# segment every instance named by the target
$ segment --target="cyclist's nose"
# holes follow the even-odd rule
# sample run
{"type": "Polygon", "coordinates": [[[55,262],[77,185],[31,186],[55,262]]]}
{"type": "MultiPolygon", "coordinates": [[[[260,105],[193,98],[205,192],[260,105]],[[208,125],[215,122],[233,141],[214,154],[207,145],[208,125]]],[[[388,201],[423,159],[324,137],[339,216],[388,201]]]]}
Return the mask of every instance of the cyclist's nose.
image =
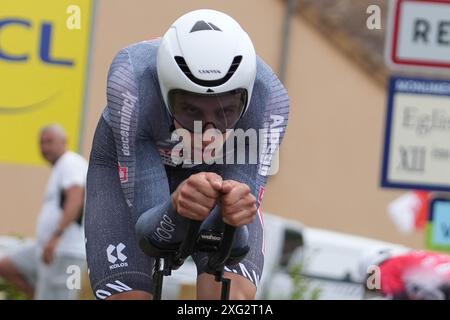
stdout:
{"type": "Polygon", "coordinates": [[[204,132],[209,129],[215,129],[216,127],[216,126],[213,122],[209,121],[210,122],[205,122],[203,126],[203,132],[204,132]]]}
{"type": "Polygon", "coordinates": [[[209,109],[211,110],[206,110],[204,111],[202,119],[203,123],[203,128],[207,129],[211,128],[205,128],[207,124],[212,124],[214,129],[216,126],[216,125],[220,119],[218,116],[218,112],[213,108],[209,109]]]}

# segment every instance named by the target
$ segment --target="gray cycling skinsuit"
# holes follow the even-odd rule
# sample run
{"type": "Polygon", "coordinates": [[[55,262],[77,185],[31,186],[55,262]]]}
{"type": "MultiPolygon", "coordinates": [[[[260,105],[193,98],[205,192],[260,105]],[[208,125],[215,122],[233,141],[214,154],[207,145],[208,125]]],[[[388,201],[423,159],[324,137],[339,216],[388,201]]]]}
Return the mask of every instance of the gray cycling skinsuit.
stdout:
{"type": "MultiPolygon", "coordinates": [[[[200,172],[214,172],[225,178],[247,183],[260,205],[272,156],[283,138],[288,118],[289,102],[286,90],[271,69],[259,57],[257,63],[257,74],[249,109],[235,127],[245,131],[249,129],[266,130],[258,138],[267,140],[265,146],[258,149],[257,161],[243,164],[218,163],[207,165],[175,164],[170,154],[172,147],[180,142],[171,140],[173,122],[163,103],[157,78],[156,59],[159,39],[134,44],[121,50],[114,59],[109,71],[107,86],[107,104],[98,123],[93,141],[88,172],[85,226],[87,258],[91,285],[97,298],[104,299],[114,294],[134,290],[140,290],[152,293],[152,271],[154,259],[144,254],[138,245],[135,233],[135,224],[141,214],[158,207],[168,210],[171,202],[170,196],[180,183],[193,174],[200,172]]],[[[256,286],[261,276],[264,261],[263,242],[263,218],[259,209],[258,216],[249,226],[250,252],[238,265],[225,267],[226,271],[236,273],[246,278],[256,286]]],[[[166,231],[170,231],[171,240],[183,238],[188,221],[177,214],[166,231]]],[[[207,259],[206,253],[193,255],[199,275],[204,272],[207,259]]],[[[245,146],[247,155],[251,153],[248,142],[245,146]]],[[[223,154],[229,154],[230,149],[223,154]]]]}

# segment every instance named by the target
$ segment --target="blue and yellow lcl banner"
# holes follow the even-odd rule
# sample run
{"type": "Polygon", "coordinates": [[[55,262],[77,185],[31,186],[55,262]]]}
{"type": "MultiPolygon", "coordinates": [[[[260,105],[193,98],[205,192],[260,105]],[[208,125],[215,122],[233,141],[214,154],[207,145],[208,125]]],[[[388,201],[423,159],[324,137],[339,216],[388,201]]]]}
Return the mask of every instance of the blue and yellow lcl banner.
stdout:
{"type": "Polygon", "coordinates": [[[52,123],[59,123],[67,130],[70,150],[77,150],[81,133],[85,97],[90,39],[94,1],[88,0],[1,0],[0,5],[0,163],[40,164],[44,162],[40,154],[38,139],[40,129],[45,125],[52,123]]]}

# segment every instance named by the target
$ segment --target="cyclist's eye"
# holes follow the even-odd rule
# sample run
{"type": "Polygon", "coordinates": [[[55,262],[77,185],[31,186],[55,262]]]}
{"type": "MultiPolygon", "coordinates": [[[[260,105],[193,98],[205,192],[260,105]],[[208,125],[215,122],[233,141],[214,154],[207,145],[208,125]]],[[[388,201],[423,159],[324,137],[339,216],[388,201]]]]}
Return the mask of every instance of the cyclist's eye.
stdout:
{"type": "Polygon", "coordinates": [[[231,108],[224,108],[223,113],[226,115],[224,116],[230,117],[235,115],[236,113],[236,112],[235,108],[229,107],[231,108]]]}
{"type": "Polygon", "coordinates": [[[201,112],[197,107],[190,105],[184,105],[182,109],[183,109],[183,112],[190,116],[196,116],[201,114],[201,112]]]}

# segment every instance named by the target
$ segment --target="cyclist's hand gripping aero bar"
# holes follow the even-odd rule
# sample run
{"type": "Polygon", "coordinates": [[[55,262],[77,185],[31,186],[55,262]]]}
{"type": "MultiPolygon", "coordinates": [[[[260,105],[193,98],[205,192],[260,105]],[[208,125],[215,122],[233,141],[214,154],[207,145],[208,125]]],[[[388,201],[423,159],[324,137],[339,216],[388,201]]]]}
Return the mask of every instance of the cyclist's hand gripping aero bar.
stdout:
{"type": "Polygon", "coordinates": [[[248,230],[246,226],[236,228],[223,223],[220,208],[216,207],[204,222],[186,219],[178,214],[170,202],[144,212],[138,220],[135,227],[136,235],[141,250],[149,256],[156,258],[154,281],[155,288],[154,299],[161,299],[163,275],[170,275],[172,270],[177,269],[183,264],[185,259],[195,251],[209,252],[209,258],[206,272],[216,275],[216,281],[223,282],[222,299],[228,299],[229,291],[229,279],[223,279],[224,265],[234,265],[238,263],[245,257],[249,250],[248,241],[248,230]],[[181,230],[177,228],[187,228],[187,230],[181,230]]]}

